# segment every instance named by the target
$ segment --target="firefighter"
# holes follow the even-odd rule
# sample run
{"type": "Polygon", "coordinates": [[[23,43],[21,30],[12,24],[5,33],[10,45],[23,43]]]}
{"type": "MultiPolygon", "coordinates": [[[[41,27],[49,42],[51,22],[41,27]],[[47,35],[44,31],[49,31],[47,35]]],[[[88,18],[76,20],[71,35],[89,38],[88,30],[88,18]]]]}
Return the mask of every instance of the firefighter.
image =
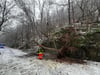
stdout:
{"type": "Polygon", "coordinates": [[[38,59],[43,59],[44,53],[45,49],[44,51],[44,48],[42,48],[42,45],[37,45],[41,48],[38,50],[38,59]]]}

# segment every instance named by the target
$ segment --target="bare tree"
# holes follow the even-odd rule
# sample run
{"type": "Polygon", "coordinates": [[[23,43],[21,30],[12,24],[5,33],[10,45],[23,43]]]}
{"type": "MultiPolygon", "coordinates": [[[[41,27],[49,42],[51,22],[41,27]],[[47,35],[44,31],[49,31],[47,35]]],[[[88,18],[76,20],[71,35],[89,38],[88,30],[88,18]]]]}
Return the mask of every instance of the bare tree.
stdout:
{"type": "Polygon", "coordinates": [[[2,28],[1,28],[4,24],[5,23],[11,18],[11,9],[16,5],[12,4],[6,0],[1,0],[0,3],[0,32],[2,28]]]}
{"type": "Polygon", "coordinates": [[[69,26],[71,23],[71,15],[70,14],[71,4],[70,0],[68,0],[68,14],[69,26]]]}
{"type": "Polygon", "coordinates": [[[97,17],[97,21],[100,21],[100,0],[95,0],[97,1],[94,0],[96,8],[97,8],[98,13],[97,17]]]}
{"type": "Polygon", "coordinates": [[[86,13],[85,15],[86,11],[86,8],[87,10],[89,0],[79,0],[81,1],[76,0],[76,2],[81,11],[81,18],[80,16],[79,20],[83,20],[83,22],[86,18],[85,17],[86,13]]]}

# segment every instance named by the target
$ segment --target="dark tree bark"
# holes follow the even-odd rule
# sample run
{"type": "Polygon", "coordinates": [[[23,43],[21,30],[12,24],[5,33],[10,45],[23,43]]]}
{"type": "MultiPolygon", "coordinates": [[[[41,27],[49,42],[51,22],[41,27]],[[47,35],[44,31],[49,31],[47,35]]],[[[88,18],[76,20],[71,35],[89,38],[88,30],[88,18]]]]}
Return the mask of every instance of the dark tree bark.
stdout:
{"type": "Polygon", "coordinates": [[[71,23],[71,19],[70,8],[70,0],[68,0],[68,14],[69,26],[71,23]]]}

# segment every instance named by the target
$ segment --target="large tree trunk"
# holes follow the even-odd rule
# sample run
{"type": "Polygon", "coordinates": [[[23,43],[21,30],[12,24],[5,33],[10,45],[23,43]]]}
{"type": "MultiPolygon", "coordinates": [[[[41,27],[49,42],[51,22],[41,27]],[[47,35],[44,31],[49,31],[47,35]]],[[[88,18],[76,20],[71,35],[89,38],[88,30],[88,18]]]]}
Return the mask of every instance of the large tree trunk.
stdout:
{"type": "Polygon", "coordinates": [[[46,47],[42,45],[43,48],[47,50],[58,51],[58,49],[46,47]]]}

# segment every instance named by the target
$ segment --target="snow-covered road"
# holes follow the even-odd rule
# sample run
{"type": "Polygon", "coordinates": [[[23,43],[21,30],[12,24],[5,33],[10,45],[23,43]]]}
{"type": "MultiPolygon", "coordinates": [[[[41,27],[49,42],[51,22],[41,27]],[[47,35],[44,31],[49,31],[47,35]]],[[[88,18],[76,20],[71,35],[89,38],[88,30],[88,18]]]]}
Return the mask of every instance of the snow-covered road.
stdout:
{"type": "Polygon", "coordinates": [[[100,75],[100,63],[96,62],[93,62],[87,61],[87,64],[81,65],[83,64],[74,64],[60,63],[49,60],[39,60],[35,57],[25,58],[19,58],[15,56],[21,56],[27,53],[22,52],[19,50],[6,47],[4,49],[0,49],[1,54],[0,57],[0,75],[100,75]]]}

